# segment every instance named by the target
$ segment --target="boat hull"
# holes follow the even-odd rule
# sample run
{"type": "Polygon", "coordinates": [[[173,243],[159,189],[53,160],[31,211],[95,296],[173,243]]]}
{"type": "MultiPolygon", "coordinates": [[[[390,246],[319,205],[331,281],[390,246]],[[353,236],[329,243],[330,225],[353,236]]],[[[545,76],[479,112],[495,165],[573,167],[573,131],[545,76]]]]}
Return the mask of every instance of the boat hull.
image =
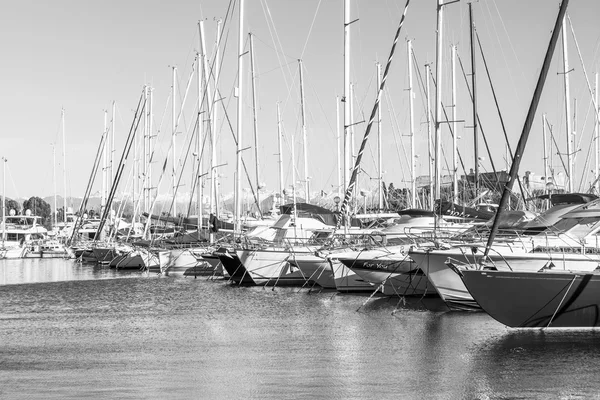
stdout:
{"type": "Polygon", "coordinates": [[[572,328],[587,328],[600,326],[600,275],[594,273],[562,272],[519,272],[479,270],[460,270],[464,283],[480,306],[493,318],[499,322],[510,327],[519,328],[565,327],[572,328]]]}
{"type": "Polygon", "coordinates": [[[313,254],[293,254],[288,261],[289,263],[298,267],[311,285],[316,284],[325,289],[336,289],[335,280],[329,263],[326,258],[319,257],[313,254]]]}
{"type": "Polygon", "coordinates": [[[442,251],[434,251],[414,250],[409,252],[410,257],[419,267],[427,277],[429,281],[442,299],[446,303],[450,309],[457,310],[478,310],[480,307],[466,288],[464,283],[456,273],[446,264],[449,254],[442,251]]]}
{"type": "Polygon", "coordinates": [[[334,278],[336,288],[339,292],[348,293],[373,292],[376,288],[371,284],[363,279],[353,271],[335,258],[329,258],[330,265],[334,278]]]}
{"type": "Polygon", "coordinates": [[[242,285],[254,285],[256,284],[238,257],[235,251],[231,251],[226,248],[220,248],[213,253],[214,256],[217,256],[222,266],[229,276],[229,280],[234,283],[242,285]]]}
{"type": "Polygon", "coordinates": [[[292,257],[290,251],[286,250],[269,249],[249,250],[237,250],[236,253],[241,262],[250,275],[253,281],[258,285],[289,286],[305,285],[307,279],[299,268],[292,264],[288,263],[288,259],[292,257]]]}
{"type": "Polygon", "coordinates": [[[204,253],[198,254],[194,253],[197,257],[199,256],[210,265],[214,272],[214,275],[218,276],[229,277],[228,273],[224,269],[222,264],[218,256],[216,256],[211,252],[209,253],[204,253]]]}

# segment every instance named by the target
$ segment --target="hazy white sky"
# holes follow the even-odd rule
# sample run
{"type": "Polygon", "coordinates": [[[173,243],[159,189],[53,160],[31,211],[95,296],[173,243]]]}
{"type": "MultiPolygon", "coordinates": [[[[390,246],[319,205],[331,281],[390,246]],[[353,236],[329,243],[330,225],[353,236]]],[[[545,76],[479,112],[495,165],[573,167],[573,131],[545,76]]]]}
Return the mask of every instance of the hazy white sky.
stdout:
{"type": "MultiPolygon", "coordinates": [[[[220,88],[232,128],[236,125],[235,97],[238,12],[236,3],[225,0],[127,0],[98,2],[77,0],[37,1],[22,0],[5,5],[0,15],[2,60],[0,65],[1,155],[8,159],[7,197],[49,196],[54,192],[52,144],[57,143],[57,191],[62,194],[62,141],[60,133],[61,107],[66,110],[66,143],[67,195],[83,196],[103,129],[103,110],[117,102],[116,131],[118,160],[144,83],[155,87],[154,115],[155,127],[161,126],[154,176],[158,176],[170,139],[171,107],[168,101],[171,82],[171,65],[178,66],[179,103],[183,96],[198,45],[197,20],[205,20],[209,53],[214,51],[215,19],[224,19],[223,64],[220,88]],[[228,6],[236,7],[227,17],[228,6]]],[[[292,183],[290,143],[294,136],[298,171],[302,174],[300,103],[297,60],[303,58],[309,146],[309,174],[313,179],[312,189],[331,192],[337,184],[335,141],[336,129],[336,96],[343,94],[343,0],[246,0],[246,32],[254,32],[257,76],[260,176],[269,189],[278,190],[276,102],[281,103],[286,139],[284,165],[286,186],[292,183]]],[[[483,0],[473,3],[476,22],[512,145],[516,146],[557,11],[559,0],[483,0]]],[[[382,104],[385,182],[404,187],[408,178],[408,118],[406,38],[412,38],[421,73],[424,65],[435,60],[436,0],[418,0],[411,3],[382,104]]],[[[354,115],[357,122],[368,118],[375,98],[375,61],[386,61],[405,1],[356,0],[352,2],[352,27],[351,76],[356,87],[354,115]]],[[[522,169],[542,173],[541,112],[546,112],[564,154],[565,126],[561,50],[558,46],[522,169]]],[[[593,117],[589,114],[590,98],[573,37],[568,33],[572,83],[570,99],[577,98],[576,172],[578,186],[592,142],[593,117]]],[[[569,12],[591,83],[598,68],[600,2],[593,0],[572,0],[569,12]]],[[[443,103],[450,105],[450,44],[456,44],[467,74],[470,70],[467,3],[463,1],[445,7],[443,103]]],[[[497,169],[504,168],[504,141],[480,55],[477,56],[480,114],[497,169]]],[[[473,166],[471,107],[465,89],[465,82],[459,68],[457,112],[463,123],[459,126],[460,148],[467,170],[473,166]]],[[[229,123],[221,110],[219,154],[226,167],[221,168],[223,192],[232,192],[235,152],[229,123]]],[[[415,76],[415,111],[419,175],[427,173],[424,97],[415,76]]],[[[251,146],[253,138],[248,55],[245,56],[244,146],[251,146]]],[[[194,82],[184,109],[179,148],[192,123],[197,95],[194,82]]],[[[375,140],[371,141],[363,160],[366,174],[375,177],[375,140]]],[[[254,151],[243,152],[254,182],[254,151]]],[[[489,158],[480,139],[484,170],[490,170],[489,158]]],[[[444,146],[450,158],[450,133],[444,129],[444,146]]],[[[357,148],[365,129],[365,124],[356,125],[357,148]]],[[[189,191],[191,172],[184,175],[182,191],[189,191]]],[[[159,192],[168,193],[170,182],[165,178],[159,192]]],[[[363,179],[359,187],[371,187],[377,182],[363,179]]],[[[553,157],[557,171],[562,169],[558,156],[553,157]]]]}

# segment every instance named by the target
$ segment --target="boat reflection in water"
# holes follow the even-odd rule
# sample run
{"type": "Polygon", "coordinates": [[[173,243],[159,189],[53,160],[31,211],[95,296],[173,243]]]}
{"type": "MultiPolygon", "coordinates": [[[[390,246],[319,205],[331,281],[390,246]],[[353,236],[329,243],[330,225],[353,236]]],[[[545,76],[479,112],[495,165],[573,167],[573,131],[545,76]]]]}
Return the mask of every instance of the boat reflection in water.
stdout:
{"type": "Polygon", "coordinates": [[[468,372],[472,379],[464,381],[467,385],[466,392],[471,394],[470,398],[598,398],[598,386],[588,383],[596,379],[600,372],[600,350],[597,345],[600,340],[600,331],[591,331],[555,330],[551,331],[531,330],[509,330],[500,336],[477,342],[472,353],[472,369],[468,372]]]}
{"type": "Polygon", "coordinates": [[[30,259],[6,260],[0,260],[0,285],[25,284],[34,283],[97,279],[110,278],[121,278],[129,276],[139,276],[139,273],[136,274],[112,270],[107,266],[86,264],[82,264],[73,259],[67,260],[59,258],[49,259],[32,258],[30,259]]]}

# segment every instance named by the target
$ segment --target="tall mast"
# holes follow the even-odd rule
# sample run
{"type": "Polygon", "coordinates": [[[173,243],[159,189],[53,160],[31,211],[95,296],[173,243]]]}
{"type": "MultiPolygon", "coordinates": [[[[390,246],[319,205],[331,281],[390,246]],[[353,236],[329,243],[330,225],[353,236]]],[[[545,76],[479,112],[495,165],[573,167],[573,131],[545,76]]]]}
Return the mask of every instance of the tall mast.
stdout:
{"type": "MultiPolygon", "coordinates": [[[[295,153],[295,136],[292,136],[291,144],[292,174],[292,185],[293,207],[293,215],[294,221],[297,221],[297,216],[296,205],[297,201],[296,196],[296,179],[295,172],[296,174],[295,153]]],[[[295,222],[294,225],[295,227],[295,222]]]]}
{"type": "MultiPolygon", "coordinates": [[[[112,110],[111,129],[110,152],[110,159],[109,178],[109,182],[112,184],[114,177],[114,169],[115,147],[114,149],[115,143],[115,132],[116,110],[116,103],[114,100],[112,103],[112,110]]],[[[147,211],[147,206],[146,209],[147,211]]]]}
{"type": "MultiPolygon", "coordinates": [[[[378,209],[381,210],[383,209],[383,193],[382,188],[383,180],[382,157],[382,149],[381,114],[381,107],[379,107],[377,112],[378,138],[377,148],[378,150],[378,209]]],[[[381,66],[379,62],[376,63],[377,82],[377,86],[378,90],[381,85],[381,66]]]]}
{"type": "Polygon", "coordinates": [[[199,52],[196,55],[197,90],[198,94],[196,129],[196,144],[197,164],[196,189],[197,195],[196,204],[197,224],[198,236],[200,239],[200,233],[202,229],[203,222],[202,217],[203,180],[202,167],[202,124],[201,120],[202,110],[202,78],[201,57],[199,52]]]}
{"type": "MultiPolygon", "coordinates": [[[[149,133],[148,127],[149,123],[149,112],[147,106],[144,109],[144,115],[143,122],[144,120],[142,143],[142,168],[141,179],[142,191],[141,189],[143,211],[148,211],[147,192],[148,188],[147,173],[147,165],[149,161],[149,157],[148,153],[149,149],[148,141],[149,133]]],[[[149,89],[148,85],[144,85],[144,102],[148,106],[148,99],[149,89]]]]}
{"type": "Polygon", "coordinates": [[[408,91],[409,95],[409,117],[410,139],[410,162],[411,184],[411,207],[416,208],[416,166],[414,133],[414,115],[413,92],[413,82],[412,41],[408,39],[407,44],[408,73],[409,85],[408,91]]]}
{"type": "MultiPolygon", "coordinates": [[[[138,134],[133,140],[133,179],[132,204],[133,212],[132,223],[133,227],[135,226],[137,211],[137,199],[136,199],[139,188],[139,164],[138,143],[140,139],[138,134]]],[[[144,106],[145,108],[146,92],[146,87],[144,86],[143,94],[144,98],[144,106]]],[[[108,132],[106,132],[107,136],[105,143],[105,146],[108,146],[108,132]]],[[[142,119],[143,115],[140,115],[140,119],[142,119]]],[[[107,151],[104,152],[106,157],[107,151]]],[[[105,111],[105,121],[106,119],[106,113],[105,111]]],[[[108,179],[107,182],[107,189],[108,187],[108,179]]],[[[143,110],[144,114],[145,116],[145,110],[143,110]]],[[[105,147],[106,151],[108,149],[105,147]]],[[[104,173],[106,176],[106,171],[104,173]]]]}
{"type": "Polygon", "coordinates": [[[64,220],[66,223],[67,198],[66,179],[66,153],[65,130],[65,111],[63,108],[61,111],[61,119],[62,135],[63,157],[63,204],[64,212],[63,214],[64,220]]]}
{"type": "MultiPolygon", "coordinates": [[[[210,71],[206,54],[205,38],[204,25],[204,21],[199,21],[199,33],[200,47],[201,51],[200,56],[202,58],[204,81],[206,92],[207,115],[208,123],[207,127],[211,136],[211,157],[210,180],[210,186],[209,213],[213,213],[216,217],[218,207],[216,204],[216,161],[217,156],[215,140],[216,142],[216,132],[212,118],[214,106],[210,82],[210,71]]],[[[214,238],[211,233],[211,242],[214,238]]]]}
{"type": "Polygon", "coordinates": [[[251,78],[252,97],[253,115],[254,141],[255,157],[256,183],[256,200],[257,206],[259,210],[259,214],[262,214],[260,207],[260,179],[259,170],[260,172],[259,163],[258,140],[257,111],[256,90],[255,78],[256,78],[254,57],[253,34],[249,32],[250,54],[251,78]]]}
{"type": "Polygon", "coordinates": [[[458,158],[457,141],[458,137],[457,128],[457,109],[456,82],[456,45],[451,46],[452,68],[452,110],[453,144],[453,166],[452,170],[453,182],[453,202],[458,204],[458,158]]]}
{"type": "Polygon", "coordinates": [[[173,185],[172,189],[173,199],[173,216],[177,218],[177,201],[176,197],[177,191],[176,184],[177,186],[176,172],[177,166],[176,143],[176,122],[177,118],[176,111],[176,75],[177,69],[174,65],[172,68],[172,155],[173,159],[172,164],[172,179],[173,185]]]}
{"type": "Polygon", "coordinates": [[[499,216],[503,214],[506,208],[510,194],[516,178],[531,128],[549,69],[561,26],[561,21],[565,16],[569,0],[562,0],[558,15],[553,28],[551,37],[529,108],[515,152],[509,175],[509,179],[504,188],[497,213],[496,213],[483,256],[484,259],[488,256],[497,232],[500,219],[499,216]]]}
{"type": "Polygon", "coordinates": [[[567,166],[568,188],[569,193],[573,193],[573,183],[574,179],[573,175],[572,132],[571,120],[570,99],[569,69],[566,27],[566,17],[564,17],[562,23],[562,33],[563,55],[563,67],[565,95],[566,130],[567,144],[567,166]]]}
{"type": "Polygon", "coordinates": [[[600,143],[597,141],[600,140],[600,122],[598,122],[598,116],[600,116],[600,106],[598,103],[598,74],[596,71],[596,83],[594,91],[594,97],[596,101],[596,127],[594,135],[596,140],[596,177],[595,175],[596,181],[596,193],[600,193],[600,182],[598,182],[600,175],[600,143]]]}
{"type": "Polygon", "coordinates": [[[148,154],[149,152],[148,160],[148,164],[146,172],[147,189],[146,192],[147,203],[146,211],[150,213],[151,201],[152,173],[152,168],[153,148],[152,144],[153,132],[153,88],[149,86],[148,109],[148,154]]]}
{"type": "Polygon", "coordinates": [[[219,89],[220,63],[220,44],[222,20],[218,19],[216,22],[216,37],[215,46],[214,69],[213,73],[214,79],[214,94],[215,92],[214,104],[211,102],[212,117],[210,122],[211,124],[211,135],[213,147],[212,148],[212,152],[214,163],[213,169],[214,173],[214,177],[211,181],[214,187],[215,216],[219,218],[219,176],[216,171],[217,165],[217,130],[219,114],[218,113],[219,107],[216,107],[216,102],[222,102],[219,89]]]}
{"type": "Polygon", "coordinates": [[[356,156],[355,142],[354,119],[354,84],[350,82],[349,101],[349,124],[351,144],[351,157],[352,165],[354,164],[356,156]]]}
{"type": "Polygon", "coordinates": [[[3,193],[2,198],[3,196],[2,203],[2,228],[3,226],[2,237],[3,246],[4,248],[4,243],[6,239],[6,185],[5,176],[7,159],[4,157],[2,157],[3,165],[3,193]]]}
{"type": "Polygon", "coordinates": [[[350,161],[350,133],[349,129],[350,125],[350,23],[350,0],[344,0],[344,93],[343,97],[344,105],[344,184],[343,191],[346,192],[350,177],[349,170],[351,166],[350,161]]]}
{"type": "MultiPolygon", "coordinates": [[[[107,116],[107,112],[108,111],[104,110],[104,130],[103,134],[105,138],[104,137],[104,142],[102,158],[102,178],[101,201],[101,210],[100,212],[102,216],[104,214],[104,210],[106,206],[107,192],[107,140],[108,134],[107,129],[108,125],[107,116]]],[[[135,186],[135,178],[134,180],[134,188],[135,186]]]]}
{"type": "Polygon", "coordinates": [[[435,110],[436,112],[435,123],[435,188],[434,199],[440,199],[441,197],[440,183],[441,179],[441,142],[442,98],[442,66],[443,52],[442,39],[443,17],[443,7],[442,0],[438,0],[437,11],[437,33],[436,66],[436,101],[435,110]]]}
{"type": "Polygon", "coordinates": [[[545,185],[544,192],[546,195],[548,192],[548,166],[547,149],[546,126],[546,115],[545,112],[542,116],[542,122],[543,144],[543,159],[544,165],[543,163],[544,171],[544,181],[545,185]]]}
{"type": "Polygon", "coordinates": [[[243,74],[243,61],[244,21],[244,0],[239,0],[239,21],[238,44],[238,58],[237,73],[238,77],[237,110],[237,146],[236,169],[236,181],[235,190],[236,194],[235,217],[236,224],[235,228],[237,233],[241,232],[242,197],[241,195],[242,191],[241,184],[242,166],[243,122],[243,74]]]}
{"type": "Polygon", "coordinates": [[[429,183],[429,208],[433,211],[434,191],[433,175],[432,166],[433,162],[432,155],[432,131],[430,91],[430,67],[428,63],[425,67],[426,69],[425,76],[426,74],[426,82],[427,112],[427,116],[426,118],[428,130],[428,161],[429,183]]]}
{"type": "Polygon", "coordinates": [[[337,196],[339,197],[341,194],[342,184],[343,186],[342,179],[342,170],[340,148],[341,141],[340,132],[340,108],[339,103],[340,101],[339,96],[336,96],[336,142],[337,164],[337,196]]]}
{"type": "Polygon", "coordinates": [[[299,71],[300,83],[301,105],[302,130],[303,142],[304,176],[305,202],[309,203],[310,201],[309,181],[308,170],[307,140],[307,138],[305,108],[304,87],[303,84],[303,66],[302,61],[303,60],[299,59],[299,71]]]}
{"type": "MultiPolygon", "coordinates": [[[[56,147],[55,143],[52,144],[53,150],[53,177],[54,199],[54,228],[55,230],[58,222],[57,213],[57,200],[56,179],[56,147]]],[[[63,209],[63,213],[67,212],[63,209]]]]}
{"type": "Polygon", "coordinates": [[[279,186],[280,202],[280,206],[284,201],[284,195],[283,172],[283,146],[282,148],[283,134],[281,124],[280,106],[278,101],[277,106],[277,117],[278,139],[278,157],[279,179],[279,186]]]}
{"type": "Polygon", "coordinates": [[[477,197],[479,193],[479,167],[478,144],[478,130],[476,92],[476,67],[475,58],[474,25],[472,9],[472,3],[469,3],[470,33],[471,66],[472,74],[471,73],[472,89],[472,103],[473,125],[474,151],[475,170],[474,179],[475,197],[477,197]]]}

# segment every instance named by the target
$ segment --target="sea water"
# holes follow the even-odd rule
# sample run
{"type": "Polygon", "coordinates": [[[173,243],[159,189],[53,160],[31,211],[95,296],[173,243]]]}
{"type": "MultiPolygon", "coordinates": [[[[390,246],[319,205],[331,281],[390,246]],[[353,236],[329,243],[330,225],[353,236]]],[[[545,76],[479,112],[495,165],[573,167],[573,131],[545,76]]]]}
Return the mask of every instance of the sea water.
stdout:
{"type": "Polygon", "coordinates": [[[435,299],[372,297],[296,288],[239,287],[220,280],[150,275],[136,271],[121,271],[59,259],[0,261],[0,399],[80,399],[84,398],[155,399],[411,399],[600,398],[600,331],[509,330],[482,312],[449,312],[435,299]]]}

